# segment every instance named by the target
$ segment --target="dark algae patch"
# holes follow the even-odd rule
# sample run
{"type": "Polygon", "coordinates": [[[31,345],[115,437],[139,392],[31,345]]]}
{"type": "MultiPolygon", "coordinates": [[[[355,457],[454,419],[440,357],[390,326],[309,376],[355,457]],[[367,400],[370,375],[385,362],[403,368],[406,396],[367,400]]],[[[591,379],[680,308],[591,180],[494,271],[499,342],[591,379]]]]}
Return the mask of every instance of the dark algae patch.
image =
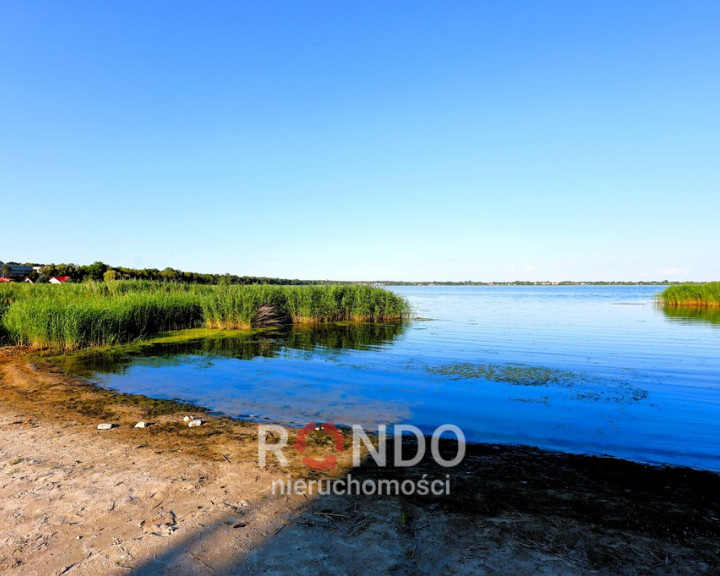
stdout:
{"type": "Polygon", "coordinates": [[[66,402],[66,409],[74,411],[85,416],[101,419],[112,419],[118,415],[114,407],[121,406],[130,406],[139,408],[143,416],[147,418],[186,412],[193,412],[204,413],[208,410],[190,404],[175,400],[154,398],[133,394],[122,394],[110,391],[106,394],[99,395],[91,399],[75,398],[69,398],[66,402]]]}
{"type": "Polygon", "coordinates": [[[454,380],[467,379],[481,379],[521,386],[571,385],[580,378],[573,372],[555,369],[547,367],[513,363],[499,364],[478,364],[467,362],[463,362],[425,368],[432,374],[444,376],[454,380]]]}
{"type": "MultiPolygon", "coordinates": [[[[605,379],[588,374],[553,368],[519,363],[482,363],[462,362],[436,366],[427,366],[426,370],[431,374],[453,380],[482,380],[515,386],[573,388],[574,399],[596,402],[607,402],[624,403],[644,400],[648,396],[648,392],[620,379],[605,379]]],[[[516,401],[550,403],[547,396],[545,400],[534,398],[515,398],[516,401]]]]}

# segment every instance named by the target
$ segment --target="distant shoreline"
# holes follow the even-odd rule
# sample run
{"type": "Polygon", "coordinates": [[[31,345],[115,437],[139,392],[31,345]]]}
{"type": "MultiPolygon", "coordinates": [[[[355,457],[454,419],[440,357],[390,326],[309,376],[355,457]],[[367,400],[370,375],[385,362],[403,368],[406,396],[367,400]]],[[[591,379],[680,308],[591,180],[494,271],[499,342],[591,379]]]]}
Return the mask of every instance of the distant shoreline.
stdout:
{"type": "Polygon", "coordinates": [[[230,274],[232,273],[207,273],[187,271],[167,267],[162,270],[155,268],[146,268],[140,269],[109,265],[99,261],[88,265],[80,265],[72,263],[52,264],[8,262],[0,262],[4,275],[21,282],[28,276],[33,282],[47,282],[52,276],[68,276],[73,282],[121,280],[149,280],[197,284],[237,284],[241,285],[256,284],[291,285],[353,284],[381,286],[572,286],[578,285],[607,286],[633,286],[637,285],[664,286],[683,284],[705,284],[705,281],[655,280],[640,281],[632,280],[539,280],[474,281],[470,280],[461,281],[437,280],[429,281],[370,280],[304,279],[230,274]]]}
{"type": "MultiPolygon", "coordinates": [[[[705,282],[656,281],[543,281],[516,281],[494,282],[477,282],[473,281],[459,282],[444,282],[440,281],[436,282],[409,282],[378,281],[369,283],[369,284],[382,287],[389,286],[496,286],[603,286],[666,286],[684,284],[705,284],[705,282]]],[[[348,282],[351,283],[366,283],[364,282],[348,282]]]]}

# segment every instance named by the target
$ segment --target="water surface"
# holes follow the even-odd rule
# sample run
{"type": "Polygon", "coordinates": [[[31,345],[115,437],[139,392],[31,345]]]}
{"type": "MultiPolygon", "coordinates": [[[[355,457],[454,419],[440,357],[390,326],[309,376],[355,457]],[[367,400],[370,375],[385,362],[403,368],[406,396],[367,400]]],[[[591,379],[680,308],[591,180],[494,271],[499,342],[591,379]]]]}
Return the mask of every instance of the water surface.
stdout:
{"type": "Polygon", "coordinates": [[[659,287],[417,287],[391,288],[409,298],[419,319],[404,325],[329,326],[250,335],[231,335],[142,348],[141,353],[106,355],[84,354],[65,365],[101,385],[128,392],[189,401],[232,416],[302,424],[312,421],[333,421],[345,424],[411,423],[428,432],[444,422],[459,425],[471,441],[525,444],[570,452],[611,455],[646,462],[684,465],[720,471],[720,324],[716,313],[659,309],[653,301],[659,287]]]}

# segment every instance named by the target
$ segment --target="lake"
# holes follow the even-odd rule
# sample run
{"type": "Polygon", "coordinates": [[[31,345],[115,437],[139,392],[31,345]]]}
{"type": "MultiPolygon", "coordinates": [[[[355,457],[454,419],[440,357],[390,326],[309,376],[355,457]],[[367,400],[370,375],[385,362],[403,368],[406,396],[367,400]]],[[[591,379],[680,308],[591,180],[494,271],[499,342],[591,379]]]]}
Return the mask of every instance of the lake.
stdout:
{"type": "Polygon", "coordinates": [[[461,427],[469,441],[528,445],[567,452],[610,455],[643,462],[671,464],[720,471],[720,318],[718,312],[664,311],[653,302],[661,286],[607,286],[461,287],[417,286],[389,288],[410,299],[416,319],[406,324],[306,327],[251,335],[233,333],[145,347],[139,352],[116,354],[83,353],[65,361],[65,368],[107,388],[156,397],[181,399],[235,417],[302,425],[314,421],[366,425],[410,423],[429,433],[445,422],[461,427]]]}

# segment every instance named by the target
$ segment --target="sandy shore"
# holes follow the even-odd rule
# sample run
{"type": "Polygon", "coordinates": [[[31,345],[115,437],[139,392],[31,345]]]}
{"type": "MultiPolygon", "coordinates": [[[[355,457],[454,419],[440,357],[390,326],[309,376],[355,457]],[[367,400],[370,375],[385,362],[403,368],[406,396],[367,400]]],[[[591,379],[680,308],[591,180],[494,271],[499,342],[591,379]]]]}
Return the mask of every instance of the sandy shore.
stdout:
{"type": "MultiPolygon", "coordinates": [[[[4,524],[0,536],[0,571],[16,574],[319,574],[717,574],[720,558],[720,476],[680,469],[663,470],[615,460],[559,455],[521,447],[471,446],[462,465],[452,471],[452,496],[273,496],[272,480],[286,479],[286,471],[273,463],[262,470],[257,464],[256,424],[206,417],[202,427],[188,429],[181,418],[191,412],[187,407],[159,405],[97,389],[27,357],[23,350],[0,351],[0,510],[4,524]],[[119,425],[108,432],[94,429],[103,420],[119,425]],[[140,419],[154,423],[143,430],[131,427],[140,419]]],[[[438,477],[448,472],[427,459],[412,469],[380,469],[367,464],[351,473],[360,479],[438,477]]],[[[295,477],[304,471],[295,460],[291,469],[295,477]]]]}

